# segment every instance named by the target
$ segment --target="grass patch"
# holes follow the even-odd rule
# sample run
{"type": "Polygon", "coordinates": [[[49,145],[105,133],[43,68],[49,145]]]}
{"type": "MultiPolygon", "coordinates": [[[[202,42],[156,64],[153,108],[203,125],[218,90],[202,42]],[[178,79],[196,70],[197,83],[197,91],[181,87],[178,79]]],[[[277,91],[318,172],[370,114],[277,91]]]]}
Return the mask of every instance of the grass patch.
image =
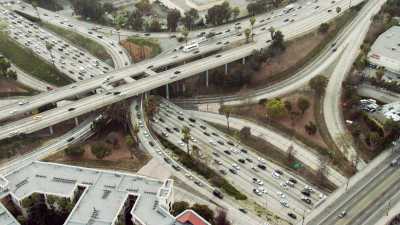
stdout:
{"type": "Polygon", "coordinates": [[[130,37],[126,40],[141,47],[145,47],[146,46],[151,48],[151,56],[153,57],[161,53],[161,48],[157,40],[151,38],[149,39],[140,38],[136,37],[130,37]]]}
{"type": "Polygon", "coordinates": [[[187,168],[197,173],[209,181],[213,185],[225,191],[229,195],[233,197],[238,200],[246,200],[247,196],[243,194],[226,180],[225,178],[216,172],[204,163],[194,158],[171,143],[163,137],[157,135],[163,146],[173,151],[176,156],[178,157],[178,161],[187,168]]]}
{"type": "Polygon", "coordinates": [[[226,126],[221,125],[217,124],[210,124],[217,129],[237,139],[243,144],[251,148],[255,152],[259,155],[278,165],[279,165],[307,179],[307,181],[318,187],[324,191],[331,192],[336,189],[336,186],[325,178],[322,183],[321,180],[316,171],[313,170],[305,165],[304,164],[302,168],[294,169],[293,165],[298,161],[295,159],[290,161],[287,154],[283,153],[282,151],[263,139],[252,135],[249,137],[243,138],[238,135],[234,134],[240,131],[231,128],[228,130],[226,126]]]}
{"type": "Polygon", "coordinates": [[[70,42],[79,47],[86,50],[91,54],[100,59],[108,63],[112,66],[114,66],[114,63],[111,56],[108,53],[104,47],[91,39],[83,36],[82,35],[77,33],[57,26],[47,23],[41,23],[42,26],[47,29],[66,39],[70,42]]]}
{"type": "Polygon", "coordinates": [[[83,167],[92,168],[105,169],[120,170],[132,172],[136,172],[140,170],[141,169],[143,165],[141,164],[134,163],[133,161],[128,159],[124,160],[117,160],[119,161],[111,160],[90,159],[84,158],[72,158],[66,157],[64,151],[59,152],[49,156],[42,160],[42,161],[49,162],[54,162],[63,164],[83,167]]]}
{"type": "Polygon", "coordinates": [[[47,82],[56,86],[63,86],[68,84],[73,81],[67,77],[51,65],[46,62],[33,53],[31,50],[24,48],[17,43],[9,39],[6,33],[0,31],[0,52],[14,64],[24,71],[39,79],[47,82]]]}

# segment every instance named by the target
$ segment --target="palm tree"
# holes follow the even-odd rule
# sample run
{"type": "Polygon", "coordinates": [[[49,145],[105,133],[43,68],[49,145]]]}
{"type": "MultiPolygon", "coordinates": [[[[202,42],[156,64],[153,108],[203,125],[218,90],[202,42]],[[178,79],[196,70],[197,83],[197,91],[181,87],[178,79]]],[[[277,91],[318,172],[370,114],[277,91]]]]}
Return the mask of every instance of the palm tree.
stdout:
{"type": "Polygon", "coordinates": [[[185,28],[183,28],[181,32],[183,36],[186,43],[187,46],[187,42],[189,34],[189,30],[185,28]]]}
{"type": "Polygon", "coordinates": [[[46,48],[50,54],[52,63],[53,65],[54,68],[55,66],[55,62],[53,61],[55,61],[53,53],[52,55],[52,50],[54,46],[55,45],[49,42],[46,42],[45,47],[46,45],[46,48]]]}
{"type": "Polygon", "coordinates": [[[224,105],[221,106],[221,111],[225,116],[226,117],[228,130],[230,130],[229,122],[229,118],[233,110],[232,107],[224,105]]]}
{"type": "Polygon", "coordinates": [[[275,28],[271,26],[268,30],[270,32],[271,40],[275,39],[274,38],[275,28]]]}
{"type": "Polygon", "coordinates": [[[121,39],[120,34],[120,29],[125,26],[125,25],[127,21],[127,19],[125,15],[121,15],[121,14],[117,16],[114,19],[114,24],[115,24],[118,36],[118,41],[119,39],[118,43],[120,43],[121,39]]]}
{"type": "Polygon", "coordinates": [[[31,2],[31,4],[35,10],[37,15],[38,19],[41,20],[40,17],[40,15],[38,9],[38,1],[35,0],[31,2]]]}
{"type": "Polygon", "coordinates": [[[182,137],[183,143],[184,141],[187,145],[187,153],[190,154],[189,145],[190,139],[191,137],[190,132],[190,128],[186,126],[184,126],[181,131],[182,135],[183,135],[182,137]]]}
{"type": "Polygon", "coordinates": [[[251,33],[251,31],[248,27],[247,30],[246,28],[244,32],[246,37],[246,42],[248,43],[249,42],[249,38],[251,33]]]}
{"type": "Polygon", "coordinates": [[[256,22],[256,19],[253,15],[250,19],[251,28],[251,32],[252,40],[254,40],[253,36],[254,38],[254,35],[253,30],[255,22],[256,22]]]}

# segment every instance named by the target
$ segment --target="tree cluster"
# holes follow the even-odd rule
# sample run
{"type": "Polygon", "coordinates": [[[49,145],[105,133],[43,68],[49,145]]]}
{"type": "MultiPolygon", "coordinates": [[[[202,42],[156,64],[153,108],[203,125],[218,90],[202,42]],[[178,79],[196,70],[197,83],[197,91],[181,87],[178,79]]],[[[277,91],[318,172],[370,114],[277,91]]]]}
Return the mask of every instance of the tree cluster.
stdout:
{"type": "Polygon", "coordinates": [[[39,7],[54,11],[58,11],[63,9],[63,7],[59,2],[58,0],[24,0],[27,2],[34,5],[37,4],[39,7]]]}
{"type": "Polygon", "coordinates": [[[225,1],[224,3],[220,5],[216,5],[209,9],[208,9],[207,13],[206,18],[207,23],[216,26],[216,25],[220,25],[226,22],[231,18],[232,14],[232,10],[230,6],[229,2],[225,1]]]}
{"type": "Polygon", "coordinates": [[[247,10],[249,14],[255,16],[253,15],[264,13],[270,10],[272,6],[271,1],[263,0],[257,0],[254,2],[250,2],[247,6],[247,10]]]}
{"type": "Polygon", "coordinates": [[[82,16],[85,19],[90,19],[90,20],[98,22],[103,23],[105,22],[104,17],[106,10],[109,10],[108,5],[106,9],[103,4],[96,0],[71,0],[71,3],[74,10],[75,14],[82,16]]]}
{"type": "Polygon", "coordinates": [[[11,64],[3,57],[0,57],[0,77],[4,77],[4,78],[13,80],[17,80],[17,76],[16,72],[10,69],[11,68],[11,64]]]}
{"type": "Polygon", "coordinates": [[[103,159],[105,157],[110,155],[111,153],[111,149],[106,146],[102,144],[96,144],[91,146],[91,151],[94,156],[98,159],[103,159]]]}

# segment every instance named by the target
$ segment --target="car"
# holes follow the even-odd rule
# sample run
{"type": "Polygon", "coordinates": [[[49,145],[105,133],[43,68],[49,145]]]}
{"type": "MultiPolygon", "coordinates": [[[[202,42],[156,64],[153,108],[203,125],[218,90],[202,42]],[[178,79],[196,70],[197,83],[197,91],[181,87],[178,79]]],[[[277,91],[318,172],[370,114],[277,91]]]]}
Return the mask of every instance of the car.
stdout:
{"type": "MultiPolygon", "coordinates": [[[[230,141],[226,141],[228,142],[226,143],[232,146],[234,146],[234,143],[230,141]]],[[[212,134],[215,135],[215,133],[212,134]]]]}
{"type": "Polygon", "coordinates": [[[67,142],[70,142],[74,140],[76,138],[73,137],[71,137],[67,139],[67,142]]]}
{"type": "Polygon", "coordinates": [[[175,71],[174,74],[180,74],[182,72],[180,71],[175,71]]]}
{"type": "Polygon", "coordinates": [[[309,191],[303,190],[302,189],[301,193],[306,196],[309,197],[311,196],[311,193],[309,191]]]}
{"type": "Polygon", "coordinates": [[[288,208],[289,208],[288,202],[285,200],[280,200],[280,204],[285,207],[288,208]]]}
{"type": "Polygon", "coordinates": [[[280,174],[279,174],[274,171],[272,173],[272,177],[278,179],[280,178],[280,174]]]}
{"type": "Polygon", "coordinates": [[[237,170],[240,170],[240,166],[235,163],[231,165],[233,166],[232,167],[237,170]]]}
{"type": "Polygon", "coordinates": [[[332,52],[336,52],[337,50],[337,48],[333,48],[332,51],[332,52]]]}
{"type": "Polygon", "coordinates": [[[293,178],[289,178],[289,181],[293,183],[293,184],[297,184],[297,180],[293,178]]]}
{"type": "Polygon", "coordinates": [[[347,214],[347,212],[346,211],[342,211],[338,216],[340,218],[342,218],[346,216],[347,214]]]}
{"type": "Polygon", "coordinates": [[[258,164],[257,167],[263,170],[266,170],[266,166],[262,164],[258,164]]]}
{"type": "Polygon", "coordinates": [[[221,145],[224,145],[224,142],[220,140],[217,140],[217,143],[221,145]]]}
{"type": "Polygon", "coordinates": [[[220,191],[215,189],[214,191],[213,189],[213,195],[221,199],[223,199],[223,195],[220,191]]]}
{"type": "Polygon", "coordinates": [[[22,101],[20,101],[19,100],[18,105],[24,105],[30,102],[27,101],[25,100],[22,101]]]}
{"type": "Polygon", "coordinates": [[[203,132],[204,135],[209,136],[210,136],[210,134],[206,132],[203,132]]]}
{"type": "Polygon", "coordinates": [[[203,187],[204,186],[202,182],[197,180],[193,182],[200,187],[203,187]]]}
{"type": "Polygon", "coordinates": [[[209,140],[209,143],[214,146],[216,146],[216,144],[213,140],[209,140]]]}
{"type": "Polygon", "coordinates": [[[114,95],[118,95],[122,92],[116,91],[118,92],[113,92],[114,95]]]}
{"type": "Polygon", "coordinates": [[[253,161],[252,159],[248,158],[246,158],[246,161],[250,163],[254,162],[253,161]]]}
{"type": "Polygon", "coordinates": [[[174,127],[173,130],[177,132],[181,132],[180,131],[178,128],[174,127]]]}
{"type": "Polygon", "coordinates": [[[238,159],[239,162],[243,164],[247,163],[246,162],[244,159],[238,159]]]}
{"type": "Polygon", "coordinates": [[[167,158],[163,157],[165,158],[163,158],[165,162],[169,164],[170,162],[171,164],[171,160],[167,158]]]}
{"type": "Polygon", "coordinates": [[[302,197],[301,200],[306,203],[310,205],[312,204],[312,200],[308,198],[304,197],[302,197]]]}
{"type": "Polygon", "coordinates": [[[208,129],[205,127],[206,126],[200,125],[200,129],[201,128],[204,130],[208,129]]]}
{"type": "Polygon", "coordinates": [[[231,155],[231,152],[228,150],[224,150],[224,153],[228,155],[231,155]]]}
{"type": "Polygon", "coordinates": [[[165,120],[161,118],[159,118],[159,121],[163,123],[165,123],[165,120]]]}
{"type": "Polygon", "coordinates": [[[261,164],[265,164],[266,162],[266,160],[260,157],[257,158],[257,159],[261,164]]]}
{"type": "Polygon", "coordinates": [[[222,165],[222,162],[216,159],[215,158],[214,162],[219,165],[222,165]]]}
{"type": "Polygon", "coordinates": [[[149,144],[152,148],[153,147],[156,145],[151,141],[150,140],[149,144]]]}
{"type": "Polygon", "coordinates": [[[254,187],[253,191],[256,195],[261,196],[262,194],[263,193],[259,190],[255,188],[254,187]]]}
{"type": "Polygon", "coordinates": [[[280,175],[283,175],[283,172],[279,170],[274,170],[274,172],[280,175]]]}
{"type": "Polygon", "coordinates": [[[73,108],[69,108],[68,111],[72,111],[76,109],[72,107],[73,108]]]}
{"type": "Polygon", "coordinates": [[[192,118],[188,118],[189,121],[193,123],[197,122],[196,121],[196,120],[192,118]]]}
{"type": "Polygon", "coordinates": [[[240,149],[241,152],[247,154],[248,152],[248,151],[244,149],[240,149]]]}
{"type": "Polygon", "coordinates": [[[172,166],[176,171],[180,171],[181,169],[178,165],[174,164],[172,166]]]}
{"type": "Polygon", "coordinates": [[[213,151],[212,154],[217,157],[221,157],[220,156],[217,152],[213,151]]]}
{"type": "Polygon", "coordinates": [[[247,210],[246,210],[243,208],[239,208],[238,210],[243,213],[246,214],[247,214],[247,210]]]}
{"type": "Polygon", "coordinates": [[[289,214],[288,212],[288,216],[291,217],[291,218],[296,220],[297,218],[297,216],[295,214],[290,212],[289,214]]]}
{"type": "Polygon", "coordinates": [[[237,174],[238,172],[238,171],[232,168],[229,168],[229,171],[233,174],[237,174]]]}

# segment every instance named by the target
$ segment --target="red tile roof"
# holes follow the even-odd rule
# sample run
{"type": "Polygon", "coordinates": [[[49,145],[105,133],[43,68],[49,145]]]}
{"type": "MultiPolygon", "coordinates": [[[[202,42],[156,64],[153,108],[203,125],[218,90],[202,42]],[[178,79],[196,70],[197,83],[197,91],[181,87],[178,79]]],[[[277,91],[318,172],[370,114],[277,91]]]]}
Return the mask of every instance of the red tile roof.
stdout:
{"type": "Polygon", "coordinates": [[[177,221],[184,224],[199,225],[208,225],[210,224],[203,219],[203,218],[193,211],[191,210],[187,210],[185,211],[179,215],[178,216],[176,219],[177,221]]]}

